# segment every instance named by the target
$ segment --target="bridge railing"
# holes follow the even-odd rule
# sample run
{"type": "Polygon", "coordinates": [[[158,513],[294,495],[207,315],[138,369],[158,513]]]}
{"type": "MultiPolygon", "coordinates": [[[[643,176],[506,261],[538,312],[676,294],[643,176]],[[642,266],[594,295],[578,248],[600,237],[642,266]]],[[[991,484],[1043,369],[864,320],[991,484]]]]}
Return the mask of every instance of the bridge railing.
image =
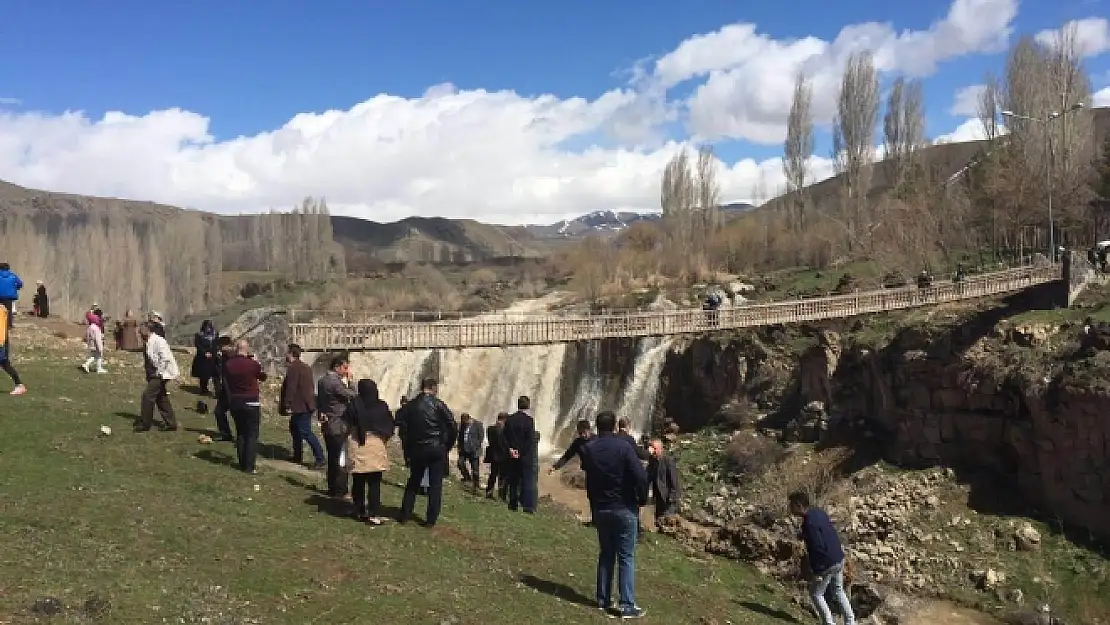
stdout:
{"type": "Polygon", "coordinates": [[[695,309],[598,315],[538,315],[521,318],[505,318],[494,315],[438,322],[330,323],[290,323],[293,340],[309,351],[456,348],[543,344],[608,338],[658,336],[811,321],[898,310],[1006,293],[1061,279],[1059,265],[1024,267],[975,276],[958,283],[942,283],[923,288],[913,286],[869,291],[817,298],[744,305],[710,311],[695,309]]]}

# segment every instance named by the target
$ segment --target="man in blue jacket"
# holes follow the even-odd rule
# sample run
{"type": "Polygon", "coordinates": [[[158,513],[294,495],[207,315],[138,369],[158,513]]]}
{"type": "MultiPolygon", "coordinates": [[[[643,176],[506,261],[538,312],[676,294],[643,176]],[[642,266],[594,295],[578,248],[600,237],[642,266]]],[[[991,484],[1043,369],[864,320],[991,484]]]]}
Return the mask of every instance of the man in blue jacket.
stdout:
{"type": "Polygon", "coordinates": [[[855,617],[844,587],[844,575],[845,555],[837,532],[826,512],[820,508],[811,507],[808,495],[801,490],[790,494],[788,499],[790,512],[794,515],[802,518],[801,536],[805,543],[812,576],[809,589],[811,599],[822,620],[823,625],[836,625],[826,601],[825,594],[831,583],[846,625],[855,625],[855,617]]]}
{"type": "Polygon", "coordinates": [[[0,301],[8,311],[7,320],[9,329],[13,327],[13,305],[14,301],[18,300],[19,292],[23,286],[23,282],[19,276],[11,271],[10,263],[2,262],[0,265],[0,301]]]}
{"type": "Polygon", "coordinates": [[[596,598],[600,609],[607,612],[612,611],[611,590],[615,564],[618,568],[619,616],[624,619],[640,618],[646,612],[635,603],[635,552],[637,544],[639,508],[647,502],[648,476],[633,447],[615,433],[617,418],[611,411],[599,413],[596,419],[597,436],[583,446],[580,456],[586,475],[586,487],[599,542],[596,583],[596,598]]]}

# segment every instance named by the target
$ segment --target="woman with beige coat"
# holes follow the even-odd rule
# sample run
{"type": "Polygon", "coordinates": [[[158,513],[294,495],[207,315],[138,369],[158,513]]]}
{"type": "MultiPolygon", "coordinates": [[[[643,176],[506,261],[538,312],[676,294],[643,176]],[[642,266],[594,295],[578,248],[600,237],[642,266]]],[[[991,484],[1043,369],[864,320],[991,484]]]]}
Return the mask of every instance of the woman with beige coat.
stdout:
{"type": "Polygon", "coordinates": [[[383,474],[390,466],[386,444],[394,433],[393,416],[386,402],[380,399],[377,385],[373,380],[363,379],[357,383],[358,395],[348,406],[343,416],[350,433],[345,450],[347,471],[352,475],[353,497],[355,508],[354,516],[357,520],[374,525],[381,525],[383,520],[378,514],[381,502],[381,486],[383,474]]]}

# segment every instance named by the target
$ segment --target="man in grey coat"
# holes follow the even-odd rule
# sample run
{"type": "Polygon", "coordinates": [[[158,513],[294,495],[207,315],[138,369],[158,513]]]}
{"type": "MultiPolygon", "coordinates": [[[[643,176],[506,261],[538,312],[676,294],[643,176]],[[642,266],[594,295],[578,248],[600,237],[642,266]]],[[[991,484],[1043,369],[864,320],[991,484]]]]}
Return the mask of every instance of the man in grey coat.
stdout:
{"type": "Polygon", "coordinates": [[[483,448],[485,434],[483,424],[475,420],[467,413],[461,413],[460,418],[460,424],[457,444],[458,456],[457,465],[460,471],[463,482],[472,484],[475,492],[479,489],[481,456],[483,448]]]}
{"type": "Polygon", "coordinates": [[[327,474],[328,496],[335,498],[349,498],[348,475],[344,467],[339,464],[349,433],[347,425],[342,418],[347,406],[357,395],[357,391],[352,388],[351,370],[348,358],[344,354],[332,358],[329,371],[317,382],[317,391],[316,406],[322,427],[327,459],[327,474]]]}
{"type": "Polygon", "coordinates": [[[663,518],[671,515],[678,514],[681,495],[681,483],[674,458],[665,453],[662,440],[656,439],[651,441],[649,449],[651,457],[648,463],[648,474],[654,502],[656,525],[663,518]]]}

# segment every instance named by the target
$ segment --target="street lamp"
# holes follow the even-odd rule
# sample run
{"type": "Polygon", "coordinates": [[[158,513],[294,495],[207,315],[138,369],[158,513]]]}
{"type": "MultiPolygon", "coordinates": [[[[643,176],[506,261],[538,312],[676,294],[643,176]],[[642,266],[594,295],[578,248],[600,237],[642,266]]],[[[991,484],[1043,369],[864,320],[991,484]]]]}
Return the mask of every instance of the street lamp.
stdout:
{"type": "Polygon", "coordinates": [[[1046,174],[1048,189],[1047,205],[1049,224],[1049,258],[1055,262],[1056,256],[1056,250],[1054,236],[1054,227],[1052,197],[1053,191],[1053,165],[1054,153],[1052,147],[1052,136],[1048,128],[1049,123],[1057,119],[1063,119],[1066,115],[1080,110],[1085,107],[1085,103],[1079,102],[1064,110],[1051,112],[1047,116],[1040,118],[1017,114],[1009,110],[1001,110],[1001,116],[1008,118],[1019,119],[1038,123],[1044,125],[1049,157],[1046,164],[1046,174]]]}

